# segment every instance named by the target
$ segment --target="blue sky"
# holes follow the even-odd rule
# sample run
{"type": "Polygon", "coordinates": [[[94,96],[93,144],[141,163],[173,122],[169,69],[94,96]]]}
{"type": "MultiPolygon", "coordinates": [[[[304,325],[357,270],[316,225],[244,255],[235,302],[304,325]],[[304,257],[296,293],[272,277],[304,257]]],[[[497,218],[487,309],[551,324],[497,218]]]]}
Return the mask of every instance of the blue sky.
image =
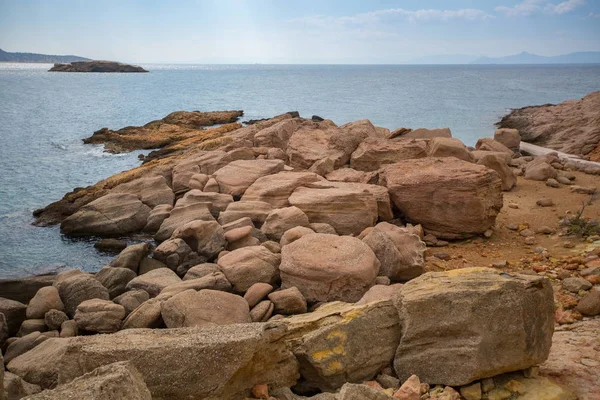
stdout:
{"type": "Polygon", "coordinates": [[[543,55],[555,55],[578,51],[600,51],[600,0],[498,0],[408,1],[308,0],[303,1],[277,0],[206,0],[184,1],[139,0],[135,1],[33,0],[0,0],[0,48],[9,51],[36,52],[54,54],[74,54],[92,58],[144,63],[401,63],[437,54],[460,54],[500,56],[526,51],[543,55]]]}

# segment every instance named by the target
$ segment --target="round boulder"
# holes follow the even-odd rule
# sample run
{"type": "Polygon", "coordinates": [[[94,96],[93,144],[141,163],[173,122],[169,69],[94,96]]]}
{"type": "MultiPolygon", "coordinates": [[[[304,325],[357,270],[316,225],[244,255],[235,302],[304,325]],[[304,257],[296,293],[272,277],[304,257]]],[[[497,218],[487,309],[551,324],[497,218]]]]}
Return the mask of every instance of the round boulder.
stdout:
{"type": "Polygon", "coordinates": [[[295,286],[309,302],[326,302],[338,300],[348,302],[357,302],[374,283],[379,271],[380,263],[371,248],[357,238],[346,236],[340,236],[325,234],[306,235],[282,248],[282,261],[280,267],[280,272],[283,290],[295,286]]]}
{"type": "Polygon", "coordinates": [[[125,316],[126,312],[123,306],[119,305],[107,300],[95,299],[83,301],[77,308],[74,318],[78,328],[87,331],[91,332],[110,333],[118,331],[121,325],[121,322],[125,316]]]}

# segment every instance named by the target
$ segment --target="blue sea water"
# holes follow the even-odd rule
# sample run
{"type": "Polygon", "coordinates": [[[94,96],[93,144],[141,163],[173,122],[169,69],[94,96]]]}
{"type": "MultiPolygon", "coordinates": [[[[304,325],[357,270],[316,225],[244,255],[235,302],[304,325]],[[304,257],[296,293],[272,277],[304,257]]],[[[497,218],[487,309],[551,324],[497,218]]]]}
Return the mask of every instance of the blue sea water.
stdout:
{"type": "Polygon", "coordinates": [[[138,152],[118,155],[105,154],[101,146],[83,144],[81,140],[102,127],[116,129],[129,125],[140,125],[176,110],[211,110],[244,109],[246,119],[265,118],[296,109],[304,118],[316,114],[340,124],[365,118],[377,125],[393,129],[400,127],[450,127],[454,135],[470,146],[480,137],[493,135],[495,123],[512,108],[581,98],[586,94],[600,89],[600,65],[500,66],[379,66],[253,65],[143,65],[152,72],[147,74],[49,73],[47,64],[0,64],[0,277],[17,276],[46,271],[60,264],[95,272],[112,258],[95,250],[91,240],[73,240],[62,236],[57,227],[41,228],[32,226],[32,211],[60,198],[75,187],[87,186],[113,174],[139,165],[138,152]]]}

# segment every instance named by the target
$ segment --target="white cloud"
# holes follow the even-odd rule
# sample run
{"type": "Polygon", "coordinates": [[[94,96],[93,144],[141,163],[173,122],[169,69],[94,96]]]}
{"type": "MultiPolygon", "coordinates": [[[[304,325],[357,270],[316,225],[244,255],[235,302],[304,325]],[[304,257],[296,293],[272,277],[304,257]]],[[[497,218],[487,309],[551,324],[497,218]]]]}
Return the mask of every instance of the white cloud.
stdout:
{"type": "Polygon", "coordinates": [[[585,0],[569,0],[556,4],[551,3],[546,0],[526,0],[512,7],[504,6],[495,7],[495,11],[503,14],[509,17],[523,17],[532,15],[544,11],[553,14],[562,14],[570,12],[579,7],[585,4],[585,0]]]}
{"type": "Polygon", "coordinates": [[[556,5],[550,3],[546,5],[546,10],[552,13],[557,14],[563,14],[572,11],[576,8],[585,4],[585,0],[567,0],[569,1],[562,2],[556,5]]]}
{"type": "Polygon", "coordinates": [[[481,10],[477,9],[444,10],[430,9],[425,9],[412,11],[399,8],[392,9],[378,10],[370,12],[358,14],[351,16],[331,17],[320,15],[296,19],[292,22],[301,22],[316,26],[345,25],[366,25],[401,19],[411,22],[442,22],[454,20],[483,20],[495,17],[481,10]]]}

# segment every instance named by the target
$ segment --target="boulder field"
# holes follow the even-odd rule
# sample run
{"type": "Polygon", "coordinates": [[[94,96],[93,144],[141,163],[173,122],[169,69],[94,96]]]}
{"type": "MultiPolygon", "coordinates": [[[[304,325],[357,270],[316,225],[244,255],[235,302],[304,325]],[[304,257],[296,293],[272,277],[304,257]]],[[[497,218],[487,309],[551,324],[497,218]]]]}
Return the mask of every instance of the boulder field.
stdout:
{"type": "MultiPolygon", "coordinates": [[[[392,132],[363,120],[340,126],[318,118],[307,120],[293,112],[247,125],[199,129],[212,123],[208,115],[174,114],[144,126],[94,134],[99,143],[119,143],[120,149],[147,148],[170,124],[186,134],[172,140],[139,168],[116,175],[90,187],[77,190],[35,214],[42,224],[59,223],[65,235],[104,237],[103,243],[121,250],[111,263],[96,273],[68,270],[31,289],[18,289],[18,297],[0,298],[0,347],[4,354],[3,385],[8,398],[53,399],[277,399],[282,400],[427,399],[454,400],[531,399],[562,400],[575,398],[570,392],[538,372],[551,353],[555,319],[556,288],[544,274],[507,272],[499,268],[465,268],[434,272],[425,263],[433,248],[458,239],[478,240],[493,235],[505,192],[513,190],[519,175],[532,180],[572,179],[557,157],[522,157],[518,132],[504,129],[468,148],[447,129],[399,129],[392,132]],[[133,235],[140,242],[123,248],[113,239],[133,235]]],[[[600,314],[595,277],[600,274],[592,267],[564,280],[564,287],[582,298],[571,306],[588,317],[600,314]]]]}

